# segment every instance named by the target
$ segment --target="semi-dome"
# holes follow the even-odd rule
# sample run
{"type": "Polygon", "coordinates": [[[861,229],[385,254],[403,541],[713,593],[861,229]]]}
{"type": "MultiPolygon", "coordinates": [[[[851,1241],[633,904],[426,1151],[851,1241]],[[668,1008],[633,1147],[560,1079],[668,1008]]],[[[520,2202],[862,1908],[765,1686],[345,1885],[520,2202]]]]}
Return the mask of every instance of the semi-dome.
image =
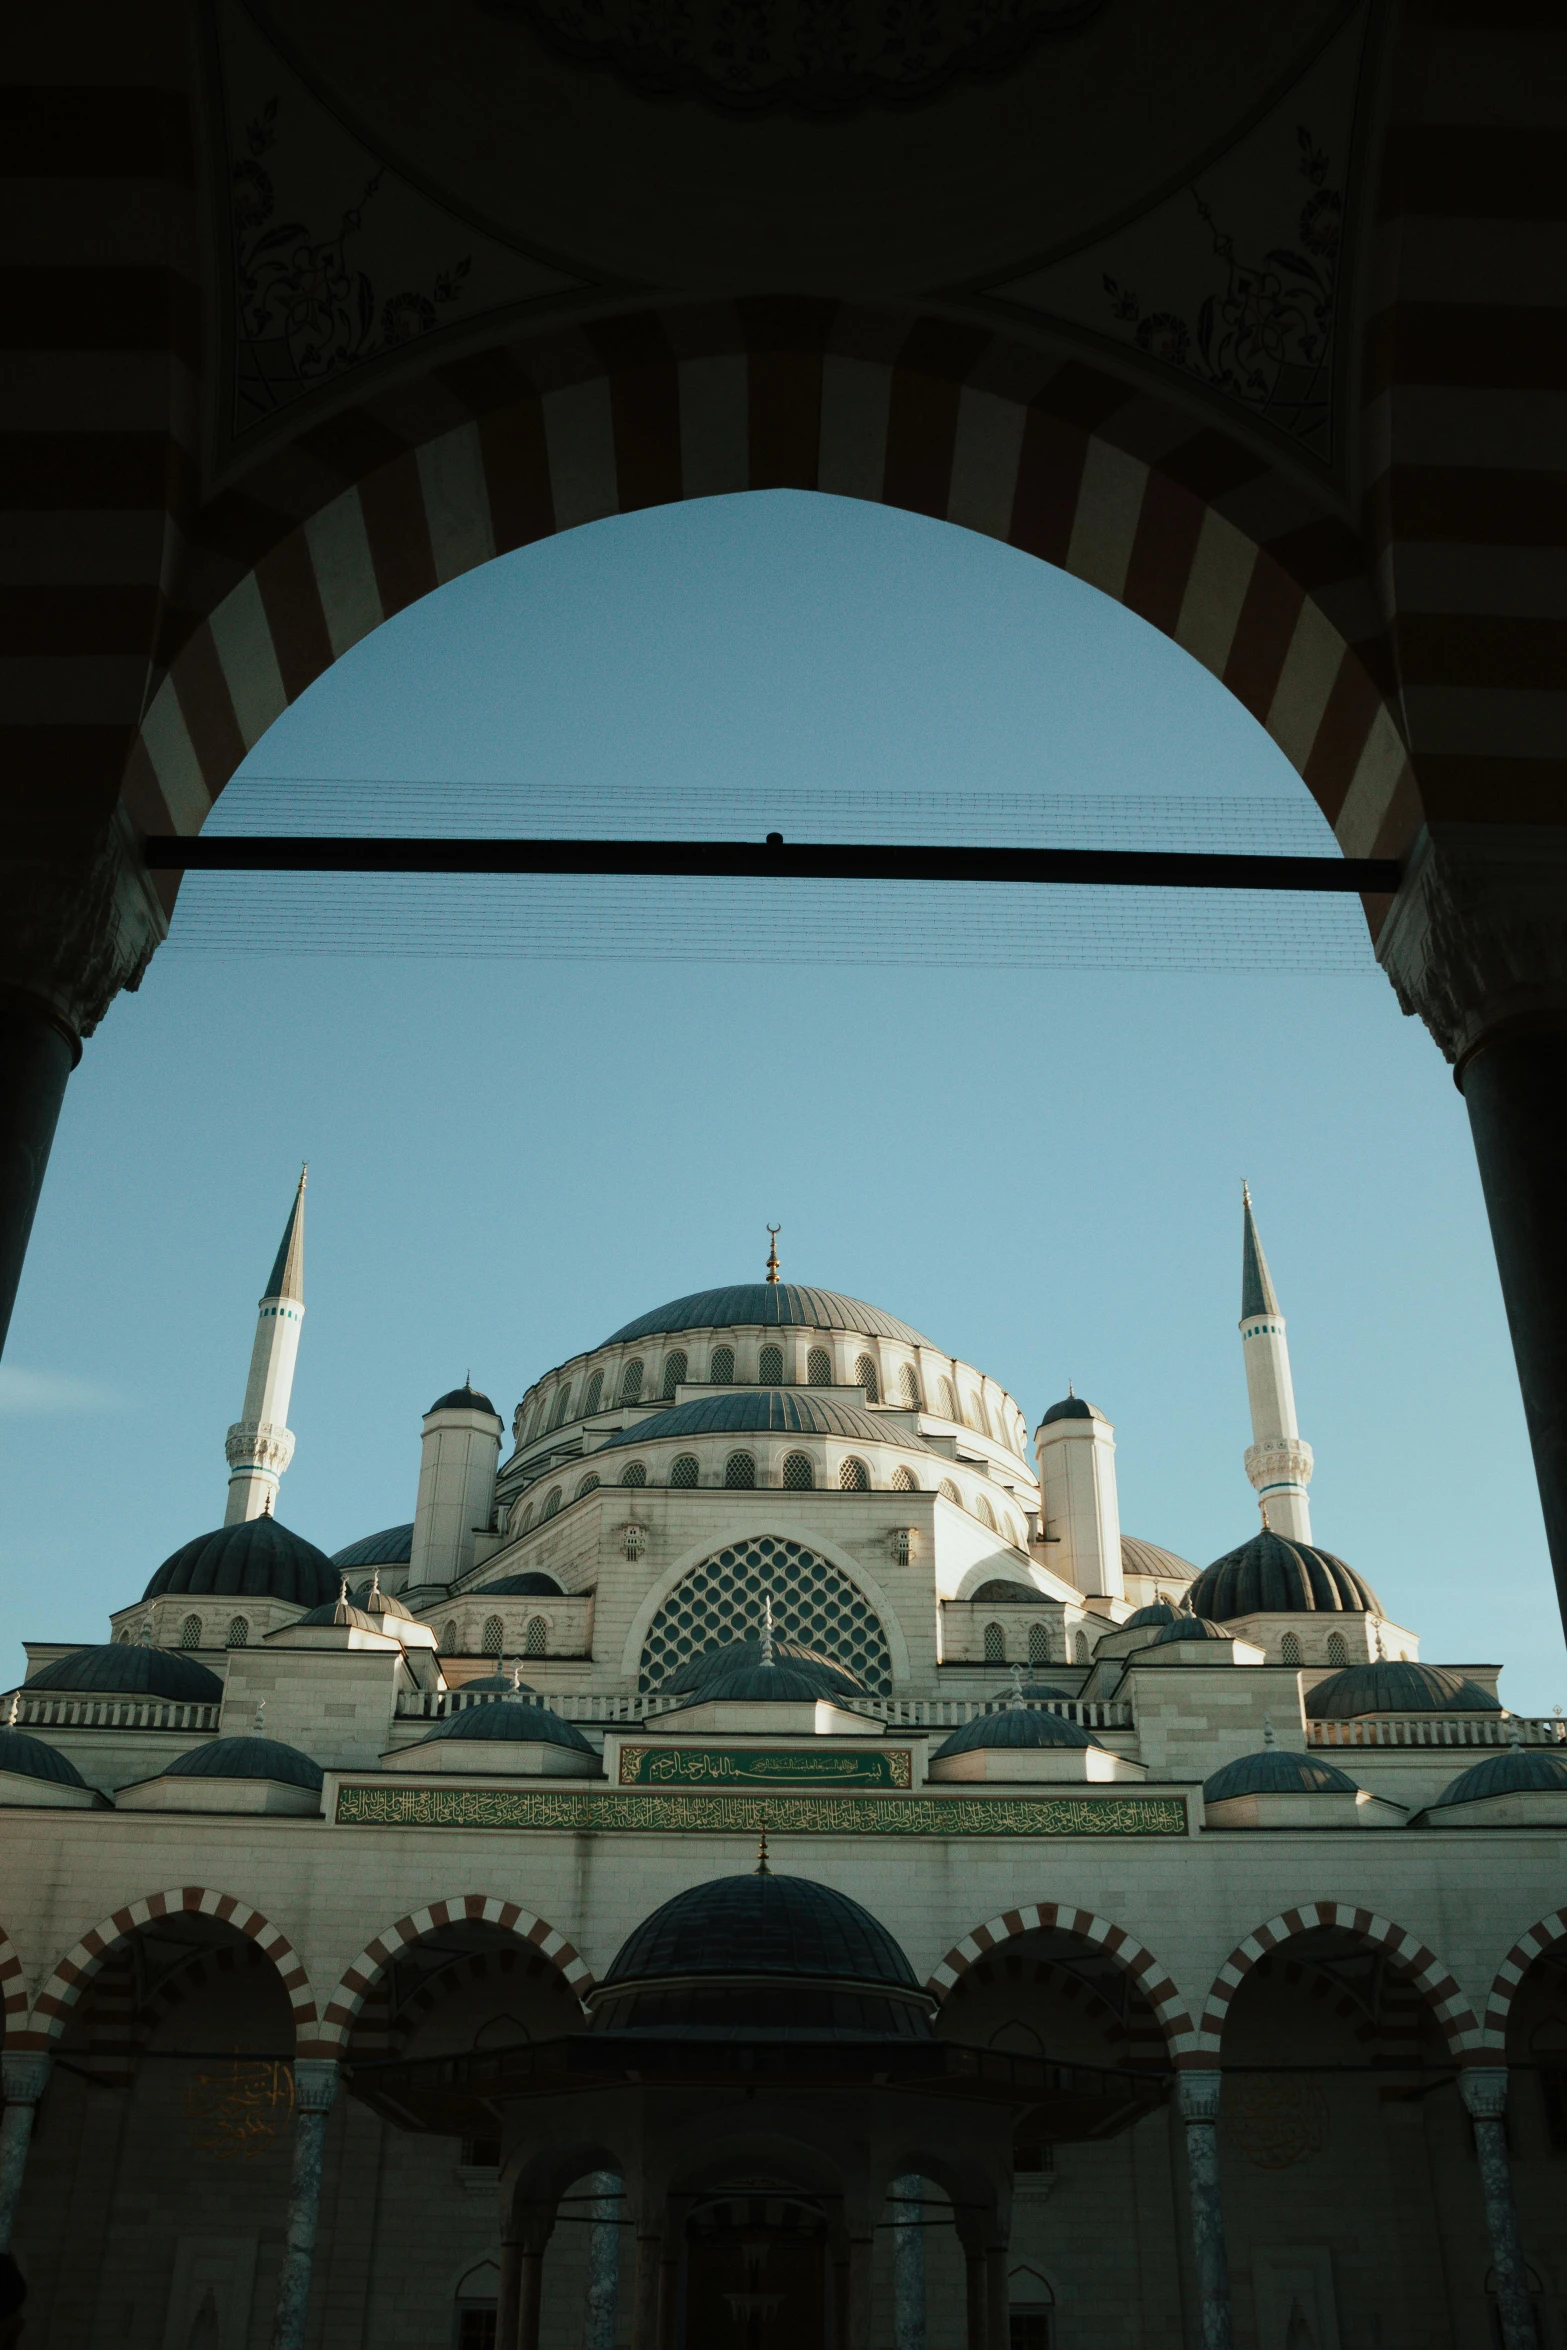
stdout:
{"type": "Polygon", "coordinates": [[[1202,1641],[1227,1641],[1232,1635],[1221,1625],[1200,1615],[1178,1612],[1172,1621],[1163,1623],[1153,1636],[1150,1646],[1159,1646],[1176,1643],[1202,1641]]]}
{"type": "Polygon", "coordinates": [[[499,1418],[491,1398],[466,1383],[441,1395],[429,1408],[429,1413],[448,1410],[467,1410],[480,1412],[499,1418]]]}
{"type": "Polygon", "coordinates": [[[45,1741],[16,1728],[0,1728],[0,1773],[8,1773],[76,1788],[85,1787],[86,1783],[70,1759],[45,1741]]]}
{"type": "Polygon", "coordinates": [[[1211,1804],[1234,1798],[1261,1794],[1358,1793],[1357,1783],[1341,1770],[1315,1756],[1269,1746],[1224,1765],[1203,1783],[1204,1801],[1211,1804]]]}
{"type": "Polygon", "coordinates": [[[854,1442],[892,1443],[904,1449],[929,1449],[924,1440],[871,1411],[806,1388],[738,1389],[695,1399],[660,1412],[611,1436],[600,1450],[659,1441],[724,1433],[777,1434],[842,1438],[854,1442]]]}
{"type": "Polygon", "coordinates": [[[711,1695],[714,1682],[770,1664],[809,1667],[824,1681],[819,1695],[858,1698],[866,1694],[864,1686],[841,1662],[776,1631],[771,1637],[772,1655],[769,1661],[762,1639],[750,1639],[700,1651],[673,1667],[661,1686],[668,1693],[711,1695]]]}
{"type": "Polygon", "coordinates": [[[414,1527],[411,1521],[366,1536],[331,1555],[331,1566],[344,1571],[410,1562],[414,1527]]]}
{"type": "Polygon", "coordinates": [[[733,2035],[745,2033],[928,2038],[930,2005],[898,1943],[872,1914],[842,1892],[800,1877],[775,1875],[764,1870],[720,1879],[681,1892],[641,1923],[625,1941],[591,2001],[594,2030],[733,2035]]]}
{"type": "Polygon", "coordinates": [[[1117,1631],[1164,1627],[1179,1622],[1182,1613],[1170,1601],[1160,1599],[1136,1610],[1118,1626],[1112,1628],[1117,1631]]]}
{"type": "Polygon", "coordinates": [[[232,1780],[268,1780],[319,1791],[323,1785],[324,1771],[306,1754],[289,1744],[259,1735],[223,1737],[181,1755],[168,1765],[164,1776],[214,1778],[232,1780]]]}
{"type": "Polygon", "coordinates": [[[1161,1579],[1183,1582],[1192,1579],[1198,1571],[1193,1563],[1163,1547],[1123,1532],[1120,1539],[1123,1572],[1156,1580],[1161,1579]]]}
{"type": "Polygon", "coordinates": [[[1313,1545],[1291,1540],[1266,1527],[1206,1568],[1191,1587],[1188,1598],[1196,1613],[1227,1620],[1259,1613],[1350,1612],[1382,1615],[1381,1603],[1367,1582],[1343,1560],[1313,1545]]]}
{"type": "Polygon", "coordinates": [[[267,1514],[198,1536],[167,1558],[154,1574],[142,1596],[146,1600],[173,1594],[237,1596],[272,1599],[309,1608],[337,1595],[340,1574],[326,1554],[267,1514]]]}
{"type": "Polygon", "coordinates": [[[136,1644],[116,1643],[84,1648],[48,1663],[22,1686],[29,1697],[38,1692],[62,1692],[157,1697],[177,1702],[210,1703],[222,1701],[223,1680],[194,1658],[180,1652],[136,1644]]]}
{"type": "Polygon", "coordinates": [[[418,1744],[428,1744],[443,1740],[473,1740],[545,1743],[591,1754],[595,1751],[578,1727],[543,1705],[525,1702],[472,1705],[445,1718],[418,1744]]]}
{"type": "Polygon", "coordinates": [[[1067,1420],[1082,1420],[1097,1421],[1108,1425],[1107,1415],[1083,1398],[1070,1394],[1045,1410],[1039,1425],[1043,1427],[1067,1420]]]}
{"type": "Polygon", "coordinates": [[[1486,1797],[1528,1792],[1567,1793],[1567,1748],[1524,1748],[1520,1746],[1489,1755],[1456,1777],[1430,1805],[1429,1810],[1476,1801],[1486,1797]]]}
{"type": "Polygon", "coordinates": [[[485,1597],[510,1596],[564,1597],[564,1592],[557,1580],[546,1572],[536,1570],[517,1574],[480,1587],[475,1596],[485,1597]]]}
{"type": "Polygon", "coordinates": [[[909,1325],[866,1302],[845,1295],[794,1284],[760,1282],[714,1289],[678,1298],[620,1327],[604,1343],[609,1345],[695,1329],[750,1327],[798,1327],[883,1337],[916,1346],[928,1346],[932,1343],[909,1325]]]}
{"type": "Polygon", "coordinates": [[[1448,1668],[1384,1659],[1350,1666],[1321,1679],[1305,1695],[1305,1713],[1312,1719],[1354,1718],[1362,1715],[1425,1712],[1502,1712],[1497,1696],[1471,1679],[1448,1668]]]}
{"type": "Polygon", "coordinates": [[[930,1756],[933,1761],[976,1750],[1039,1748],[1080,1749],[1098,1746],[1101,1742],[1078,1723],[1055,1713],[1031,1711],[1027,1706],[1010,1705],[996,1713],[980,1716],[954,1730],[930,1756]]]}

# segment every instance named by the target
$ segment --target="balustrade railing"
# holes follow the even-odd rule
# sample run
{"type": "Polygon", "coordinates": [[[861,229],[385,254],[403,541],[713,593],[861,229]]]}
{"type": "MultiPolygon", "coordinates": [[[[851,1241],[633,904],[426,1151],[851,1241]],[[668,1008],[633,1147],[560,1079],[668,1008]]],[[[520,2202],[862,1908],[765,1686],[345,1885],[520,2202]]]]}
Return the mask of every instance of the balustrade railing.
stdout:
{"type": "Polygon", "coordinates": [[[179,1702],[153,1697],[101,1697],[85,1694],[45,1693],[29,1696],[24,1685],[17,1697],[13,1726],[24,1728],[171,1730],[185,1732],[215,1730],[219,1725],[220,1705],[217,1701],[179,1702]]]}
{"type": "Polygon", "coordinates": [[[1567,1744],[1567,1723],[1560,1717],[1483,1716],[1457,1717],[1437,1713],[1407,1715],[1381,1715],[1310,1721],[1306,1727],[1307,1745],[1319,1747],[1461,1748],[1469,1747],[1500,1748],[1516,1742],[1529,1747],[1567,1744]]]}
{"type": "MultiPolygon", "coordinates": [[[[570,1721],[608,1726],[648,1721],[692,1702],[691,1696],[654,1693],[529,1693],[530,1698],[570,1721]]],[[[868,1695],[853,1699],[853,1711],[877,1718],[892,1727],[950,1728],[1006,1709],[1010,1696],[982,1699],[919,1699],[868,1695]]],[[[1092,1730],[1120,1730],[1133,1728],[1131,1706],[1120,1701],[1065,1699],[1023,1699],[1028,1710],[1058,1714],[1092,1730]]],[[[398,1719],[436,1720],[476,1704],[495,1701],[493,1691],[470,1697],[460,1688],[449,1692],[406,1691],[397,1702],[398,1719]]]]}

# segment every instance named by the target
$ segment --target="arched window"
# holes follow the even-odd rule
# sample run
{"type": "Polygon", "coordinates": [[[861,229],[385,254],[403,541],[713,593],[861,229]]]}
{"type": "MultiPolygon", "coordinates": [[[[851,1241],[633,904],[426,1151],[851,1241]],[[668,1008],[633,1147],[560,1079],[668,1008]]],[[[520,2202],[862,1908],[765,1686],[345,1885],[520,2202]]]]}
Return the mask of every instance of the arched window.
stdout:
{"type": "Polygon", "coordinates": [[[634,1358],[624,1366],[621,1378],[619,1399],[622,1404],[634,1403],[640,1399],[644,1372],[644,1366],[641,1358],[634,1358]]]}
{"type": "Polygon", "coordinates": [[[921,1409],[922,1401],[917,1374],[913,1366],[905,1364],[899,1370],[899,1384],[901,1401],[908,1409],[921,1409]]]}
{"type": "Polygon", "coordinates": [[[961,1494],[955,1483],[949,1479],[942,1479],[938,1489],[939,1496],[961,1507],[961,1494]]]}
{"type": "Polygon", "coordinates": [[[1006,1662],[1006,1640],[1003,1626],[992,1621],[984,1626],[984,1659],[987,1664],[1002,1664],[1006,1662]]]}
{"type": "Polygon", "coordinates": [[[953,1382],[944,1376],[939,1382],[942,1415],[950,1421],[956,1422],[958,1418],[957,1402],[953,1382]]]}
{"type": "Polygon", "coordinates": [[[853,1457],[844,1459],[840,1465],[838,1480],[840,1489],[847,1491],[867,1491],[871,1488],[869,1471],[864,1461],[853,1457]]]}
{"type": "Polygon", "coordinates": [[[769,1341],[760,1348],[758,1359],[758,1380],[761,1385],[782,1385],[784,1370],[782,1347],[769,1341]]]}
{"type": "Polygon", "coordinates": [[[1327,1660],[1330,1664],[1343,1665],[1348,1664],[1348,1647],[1343,1635],[1336,1631],[1329,1634],[1327,1642],[1327,1660]]]}
{"type": "Polygon", "coordinates": [[[503,1652],[504,1628],[502,1617],[492,1616],[485,1620],[482,1637],[482,1652],[485,1656],[499,1658],[503,1652]]]}
{"type": "Polygon", "coordinates": [[[669,1486],[680,1488],[695,1488],[699,1482],[699,1464],[696,1456],[684,1455],[677,1457],[670,1467],[669,1486]]]}
{"type": "Polygon", "coordinates": [[[455,1620],[450,1620],[445,1624],[441,1637],[441,1649],[443,1653],[452,1654],[456,1653],[458,1644],[458,1628],[455,1620]]]}
{"type": "Polygon", "coordinates": [[[545,1655],[548,1627],[544,1617],[536,1616],[529,1619],[526,1626],[524,1640],[524,1653],[529,1656],[540,1657],[545,1655]]]}
{"type": "Polygon", "coordinates": [[[734,1379],[734,1351],[732,1346],[726,1344],[714,1347],[711,1358],[709,1372],[709,1383],[723,1385],[732,1384],[734,1379]]]}
{"type": "Polygon", "coordinates": [[[524,1446],[532,1442],[538,1429],[544,1406],[544,1400],[541,1396],[536,1402],[528,1420],[526,1432],[521,1441],[524,1446]]]}
{"type": "Polygon", "coordinates": [[[724,1484],[728,1488],[738,1489],[754,1487],[756,1482],[755,1463],[753,1456],[745,1452],[734,1452],[729,1455],[725,1464],[724,1484]]]}
{"type": "Polygon", "coordinates": [[[992,1437],[999,1444],[1005,1444],[1005,1435],[1000,1413],[993,1398],[982,1397],[992,1437]]]}
{"type": "Polygon", "coordinates": [[[984,1425],[977,1398],[971,1394],[965,1394],[962,1398],[962,1416],[964,1424],[978,1433],[984,1433],[984,1425]]]}
{"type": "Polygon", "coordinates": [[[812,1347],[809,1351],[807,1361],[807,1372],[808,1384],[813,1387],[827,1387],[834,1384],[830,1351],[822,1347],[812,1347]]]}
{"type": "Polygon", "coordinates": [[[628,1465],[622,1475],[621,1481],[622,1487],[644,1487],[647,1483],[647,1472],[645,1463],[637,1460],[628,1465]]]}
{"type": "Polygon", "coordinates": [[[572,1390],[569,1383],[561,1388],[556,1398],[550,1424],[552,1429],[557,1428],[566,1420],[570,1405],[572,1390]]]}
{"type": "Polygon", "coordinates": [[[582,1498],[600,1486],[601,1481],[597,1473],[588,1473],[580,1479],[575,1490],[575,1498],[582,1498]]]}
{"type": "Polygon", "coordinates": [[[237,1614],[230,1621],[225,1642],[228,1649],[245,1648],[248,1644],[250,1627],[247,1618],[237,1614]]]}
{"type": "Polygon", "coordinates": [[[770,1600],[775,1634],[839,1662],[869,1691],[884,1695],[892,1691],[891,1662],[886,1636],[863,1591],[838,1569],[804,1545],[773,1534],[759,1533],[732,1542],[686,1574],[665,1597],[653,1616],[644,1639],[637,1686],[645,1694],[665,1688],[676,1668],[685,1669],[703,1651],[742,1640],[759,1641],[770,1600]]]}
{"type": "Polygon", "coordinates": [[[604,1374],[601,1368],[591,1374],[584,1396],[583,1409],[584,1416],[591,1416],[599,1410],[602,1395],[604,1374]]]}
{"type": "Polygon", "coordinates": [[[1300,1638],[1294,1632],[1288,1632],[1283,1635],[1281,1643],[1281,1662],[1286,1665],[1299,1665],[1303,1659],[1300,1638]]]}
{"type": "Polygon", "coordinates": [[[533,1522],[535,1511],[535,1503],[530,1501],[522,1512],[518,1527],[519,1534],[526,1532],[533,1522]]]}
{"type": "Polygon", "coordinates": [[[892,1489],[900,1491],[915,1491],[919,1489],[917,1479],[913,1471],[905,1465],[899,1465],[894,1471],[892,1477],[892,1489]]]}
{"type": "Polygon", "coordinates": [[[1035,1623],[1029,1627],[1028,1642],[1029,1661],[1031,1665],[1047,1664],[1051,1661],[1049,1627],[1042,1623],[1035,1623]]]}
{"type": "Polygon", "coordinates": [[[795,1451],[786,1457],[783,1467],[783,1486],[790,1490],[808,1490],[814,1487],[814,1470],[810,1456],[795,1451]]]}
{"type": "Polygon", "coordinates": [[[552,1518],[560,1510],[562,1498],[562,1488],[554,1487],[549,1491],[544,1504],[542,1516],[546,1520],[552,1518]]]}
{"type": "Polygon", "coordinates": [[[862,1354],[856,1358],[853,1383],[863,1387],[867,1402],[874,1403],[879,1401],[879,1387],[877,1370],[873,1359],[868,1354],[862,1354]]]}
{"type": "Polygon", "coordinates": [[[665,1359],[661,1389],[663,1400],[673,1400],[680,1385],[685,1382],[687,1371],[687,1356],[684,1350],[676,1349],[665,1359]]]}
{"type": "Polygon", "coordinates": [[[190,1614],[182,1621],[179,1644],[181,1649],[198,1649],[201,1644],[202,1625],[200,1615],[190,1614]]]}
{"type": "Polygon", "coordinates": [[[976,1497],[975,1505],[975,1513],[983,1524],[992,1530],[996,1531],[996,1519],[992,1508],[986,1496],[981,1494],[976,1497]]]}
{"type": "Polygon", "coordinates": [[[1090,1661],[1088,1641],[1085,1631],[1079,1630],[1075,1637],[1074,1655],[1077,1663],[1086,1665],[1090,1661]]]}

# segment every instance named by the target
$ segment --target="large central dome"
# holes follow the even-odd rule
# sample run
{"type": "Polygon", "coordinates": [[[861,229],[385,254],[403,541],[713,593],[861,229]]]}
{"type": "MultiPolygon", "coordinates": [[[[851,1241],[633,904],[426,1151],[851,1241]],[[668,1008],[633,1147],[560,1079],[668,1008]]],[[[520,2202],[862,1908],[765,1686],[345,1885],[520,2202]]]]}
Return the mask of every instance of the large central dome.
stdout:
{"type": "Polygon", "coordinates": [[[679,1298],[631,1321],[610,1335],[607,1345],[693,1329],[762,1326],[838,1330],[901,1341],[917,1347],[933,1343],[915,1329],[871,1304],[842,1294],[786,1283],[755,1282],[701,1292],[679,1298]]]}

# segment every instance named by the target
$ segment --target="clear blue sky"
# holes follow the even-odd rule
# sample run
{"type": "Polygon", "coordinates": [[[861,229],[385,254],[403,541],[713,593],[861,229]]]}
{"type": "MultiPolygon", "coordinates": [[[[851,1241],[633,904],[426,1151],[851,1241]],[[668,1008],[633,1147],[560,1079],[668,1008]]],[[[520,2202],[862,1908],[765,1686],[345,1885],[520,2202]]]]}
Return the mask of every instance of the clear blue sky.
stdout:
{"type": "MultiPolygon", "coordinates": [[[[0,1384],[5,1675],[19,1672],[21,1637],[98,1639],[171,1548],[222,1517],[225,1426],[239,1411],[256,1307],[301,1158],[311,1159],[306,1319],[280,1516],[328,1549],[412,1513],[421,1411],[469,1367],[507,1415],[534,1376],[665,1297],[761,1272],[767,1221],[781,1222],[785,1275],[872,1298],[1006,1382],[1032,1420],[1073,1381],[1117,1423],[1123,1523],[1203,1564],[1254,1530],[1238,1315],[1240,1176],[1249,1176],[1289,1325],[1318,1539],[1357,1565],[1435,1661],[1501,1661],[1518,1710],[1567,1702],[1567,1677],[1513,1367],[1463,1109],[1441,1057],[1377,974],[1001,968],[167,953],[111,1013],[72,1081],[0,1384]]],[[[718,501],[597,524],[459,580],[364,642],[277,724],[250,764],[267,775],[516,778],[555,789],[991,791],[1303,798],[1303,788],[1257,725],[1177,648],[1092,590],[1009,549],[871,506],[783,495],[718,501]]],[[[626,944],[703,939],[678,895],[629,910],[626,944]]]]}

